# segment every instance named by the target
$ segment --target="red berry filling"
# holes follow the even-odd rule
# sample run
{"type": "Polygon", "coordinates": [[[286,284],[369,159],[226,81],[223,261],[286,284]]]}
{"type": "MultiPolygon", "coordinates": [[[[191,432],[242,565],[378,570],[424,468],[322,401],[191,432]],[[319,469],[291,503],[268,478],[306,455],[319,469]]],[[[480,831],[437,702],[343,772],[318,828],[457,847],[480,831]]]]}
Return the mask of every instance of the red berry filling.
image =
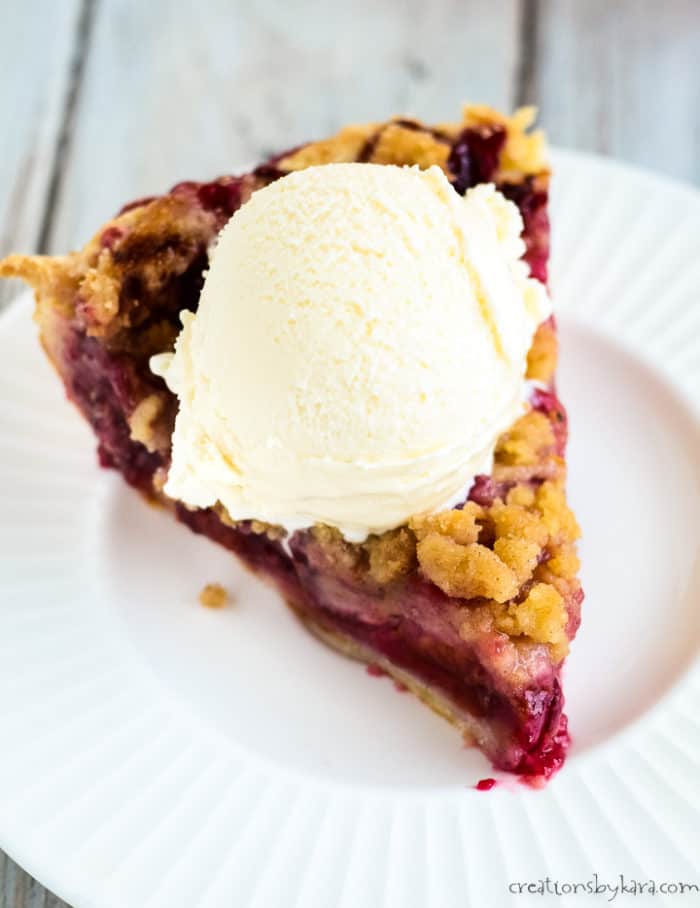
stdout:
{"type": "Polygon", "coordinates": [[[448,168],[454,176],[453,185],[459,194],[464,194],[466,190],[481,183],[492,182],[498,167],[499,159],[506,137],[505,129],[497,124],[478,128],[467,128],[459,136],[453,146],[448,161],[448,168]]]}

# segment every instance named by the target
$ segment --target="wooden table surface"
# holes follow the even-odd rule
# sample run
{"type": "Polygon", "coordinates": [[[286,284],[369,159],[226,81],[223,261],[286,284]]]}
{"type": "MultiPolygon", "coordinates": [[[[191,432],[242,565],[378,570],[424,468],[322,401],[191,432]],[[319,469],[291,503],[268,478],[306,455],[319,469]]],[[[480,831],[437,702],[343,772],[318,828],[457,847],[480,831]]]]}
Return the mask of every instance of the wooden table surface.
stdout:
{"type": "MultiPolygon", "coordinates": [[[[4,125],[0,139],[0,255],[10,251],[64,251],[81,243],[126,200],[162,191],[183,178],[204,179],[304,140],[329,134],[346,122],[379,119],[401,112],[437,120],[455,117],[465,99],[507,108],[523,103],[538,103],[542,122],[554,143],[608,154],[699,184],[700,174],[700,0],[326,0],[206,0],[168,4],[162,0],[5,0],[0,11],[0,54],[5,64],[0,96],[4,125]]],[[[0,852],[0,908],[54,908],[63,904],[0,852]]],[[[0,307],[17,291],[8,283],[0,291],[0,307]]]]}

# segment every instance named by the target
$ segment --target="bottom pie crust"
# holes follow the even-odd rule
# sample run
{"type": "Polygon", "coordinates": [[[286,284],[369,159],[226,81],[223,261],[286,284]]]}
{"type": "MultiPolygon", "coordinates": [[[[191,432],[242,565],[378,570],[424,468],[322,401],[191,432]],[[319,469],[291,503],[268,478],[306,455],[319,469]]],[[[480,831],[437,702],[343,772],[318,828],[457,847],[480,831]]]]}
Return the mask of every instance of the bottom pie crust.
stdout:
{"type": "Polygon", "coordinates": [[[491,739],[489,729],[474,716],[458,709],[440,693],[426,684],[419,681],[412,675],[394,664],[389,660],[350,637],[324,627],[308,615],[303,607],[290,600],[286,600],[287,604],[310,632],[325,644],[349,658],[378,668],[416,696],[436,713],[450,722],[462,732],[466,744],[487,748],[491,739]]]}

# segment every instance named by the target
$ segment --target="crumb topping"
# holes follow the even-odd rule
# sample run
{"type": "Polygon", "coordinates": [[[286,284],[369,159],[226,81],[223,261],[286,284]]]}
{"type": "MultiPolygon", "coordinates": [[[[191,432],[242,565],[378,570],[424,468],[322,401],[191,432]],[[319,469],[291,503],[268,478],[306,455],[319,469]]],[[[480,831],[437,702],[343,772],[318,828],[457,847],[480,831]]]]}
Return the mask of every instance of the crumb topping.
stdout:
{"type": "Polygon", "coordinates": [[[540,545],[533,540],[510,536],[503,536],[495,540],[494,551],[501,561],[510,568],[520,585],[524,584],[533,574],[534,570],[538,563],[542,549],[540,545]]]}
{"type": "Polygon", "coordinates": [[[281,526],[264,522],[259,520],[234,520],[223,505],[217,503],[213,508],[221,522],[230,527],[237,528],[244,526],[252,533],[256,535],[263,535],[272,541],[278,541],[286,537],[287,531],[281,526]]]}
{"type": "Polygon", "coordinates": [[[580,529],[573,513],[567,504],[563,482],[546,482],[538,487],[535,496],[535,507],[542,517],[542,521],[547,529],[551,540],[559,544],[569,541],[574,541],[580,537],[580,529]]]}
{"type": "Polygon", "coordinates": [[[348,163],[357,161],[366,143],[378,128],[378,124],[355,124],[347,126],[334,136],[324,140],[310,143],[282,158],[278,161],[276,166],[283,171],[292,171],[330,163],[348,163]]]}
{"type": "Polygon", "coordinates": [[[200,604],[208,608],[215,609],[219,609],[225,607],[229,602],[229,595],[227,591],[221,584],[215,583],[207,583],[200,592],[198,597],[200,604]]]}
{"type": "Polygon", "coordinates": [[[549,320],[540,325],[535,333],[527,359],[526,377],[531,380],[535,380],[547,383],[551,382],[556,368],[558,353],[558,342],[556,332],[549,320]]]}
{"type": "MultiPolygon", "coordinates": [[[[366,544],[353,544],[347,541],[337,528],[323,524],[316,524],[311,530],[311,534],[323,548],[333,553],[333,561],[338,569],[352,574],[360,571],[367,573],[367,555],[366,544]]],[[[377,540],[381,537],[373,537],[377,540]]]]}
{"type": "Polygon", "coordinates": [[[568,637],[566,633],[568,619],[562,595],[551,585],[544,583],[536,583],[530,590],[525,599],[494,610],[495,624],[497,629],[513,637],[525,636],[536,642],[550,644],[554,660],[560,661],[568,652],[568,637]]]}
{"type": "Polygon", "coordinates": [[[545,566],[548,571],[561,578],[570,579],[576,576],[580,568],[580,561],[577,554],[575,545],[568,542],[562,542],[556,548],[553,553],[548,559],[545,566]]]}
{"type": "Polygon", "coordinates": [[[519,505],[526,508],[531,507],[535,501],[535,490],[529,485],[516,485],[508,491],[506,498],[506,504],[513,505],[519,505]]]}
{"type": "Polygon", "coordinates": [[[395,530],[376,536],[371,537],[363,546],[368,556],[370,576],[380,585],[386,585],[407,574],[414,569],[416,560],[412,536],[407,527],[401,527],[395,530]]]}
{"type": "Polygon", "coordinates": [[[417,555],[422,574],[451,597],[487,599],[498,629],[510,636],[524,636],[537,642],[550,644],[555,658],[564,658],[568,644],[567,629],[568,617],[563,600],[579,586],[576,576],[579,564],[573,544],[580,534],[576,521],[566,502],[562,480],[544,482],[536,489],[520,486],[511,489],[504,501],[496,499],[490,508],[482,508],[476,525],[480,527],[479,542],[460,543],[450,531],[450,522],[438,515],[432,519],[433,530],[417,543],[417,555]]]}
{"type": "Polygon", "coordinates": [[[468,545],[477,542],[481,527],[476,521],[483,517],[483,509],[474,502],[467,502],[462,509],[447,510],[436,514],[424,515],[419,515],[412,518],[409,523],[410,528],[419,542],[431,534],[436,534],[449,537],[461,545],[468,545]]]}
{"type": "Polygon", "coordinates": [[[463,545],[456,542],[449,536],[436,533],[430,533],[417,544],[417,554],[420,567],[423,575],[450,596],[464,599],[491,598],[498,602],[505,602],[515,596],[519,587],[516,575],[499,557],[495,551],[478,543],[463,545]]]}
{"type": "Polygon", "coordinates": [[[272,541],[278,541],[286,536],[286,530],[282,527],[276,524],[272,524],[257,520],[252,520],[250,523],[250,528],[253,533],[260,535],[264,535],[272,541]]]}
{"type": "Polygon", "coordinates": [[[434,128],[425,127],[417,121],[396,118],[383,124],[363,124],[347,126],[332,138],[310,143],[278,160],[275,165],[282,173],[333,162],[351,162],[359,160],[380,164],[415,165],[425,168],[435,165],[441,167],[453,179],[455,175],[449,173],[448,164],[452,142],[466,129],[485,131],[498,127],[505,132],[505,140],[494,177],[497,182],[520,183],[529,177],[547,172],[546,149],[544,134],[541,130],[530,131],[536,115],[535,107],[522,107],[509,117],[487,106],[469,105],[464,108],[462,121],[442,124],[434,128]]]}
{"type": "Polygon", "coordinates": [[[420,128],[409,127],[395,123],[390,123],[380,133],[370,156],[372,163],[399,165],[417,165],[425,170],[434,164],[447,172],[447,163],[450,152],[450,146],[446,141],[438,139],[430,132],[420,128]]]}
{"type": "Polygon", "coordinates": [[[542,452],[552,448],[555,442],[555,438],[550,421],[544,414],[534,410],[530,410],[514,423],[512,427],[501,435],[497,442],[495,454],[496,458],[500,464],[512,466],[521,465],[533,465],[540,461],[542,452]]]}
{"type": "Polygon", "coordinates": [[[158,437],[157,432],[158,420],[166,404],[166,399],[165,395],[154,393],[142,399],[131,414],[128,420],[131,439],[140,442],[151,452],[169,446],[169,436],[164,439],[158,437]]]}
{"type": "Polygon", "coordinates": [[[479,622],[511,637],[550,645],[554,660],[563,659],[568,646],[566,601],[579,589],[576,577],[579,566],[574,544],[580,530],[565,500],[563,478],[538,484],[516,485],[486,508],[469,501],[462,508],[412,518],[408,525],[358,545],[347,542],[334,527],[317,526],[312,531],[317,541],[330,553],[337,568],[382,586],[403,581],[417,566],[423,577],[454,599],[464,600],[465,620],[471,630],[479,622]]]}
{"type": "Polygon", "coordinates": [[[547,532],[537,508],[537,495],[535,495],[535,507],[529,508],[515,504],[504,504],[500,499],[496,500],[488,511],[488,515],[494,531],[496,541],[500,538],[516,538],[537,544],[540,548],[545,544],[547,537],[547,532]]]}

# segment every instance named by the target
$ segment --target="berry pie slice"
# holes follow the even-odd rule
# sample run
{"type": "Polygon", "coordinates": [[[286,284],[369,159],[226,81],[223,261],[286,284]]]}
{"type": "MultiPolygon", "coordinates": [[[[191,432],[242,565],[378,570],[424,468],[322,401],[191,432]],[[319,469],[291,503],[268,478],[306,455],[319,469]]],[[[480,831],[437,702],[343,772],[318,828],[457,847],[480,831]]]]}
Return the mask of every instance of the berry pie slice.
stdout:
{"type": "Polygon", "coordinates": [[[344,128],[334,137],[295,148],[240,176],[225,176],[208,183],[182,182],[164,196],[140,199],[124,207],[82,250],[61,257],[11,256],[0,263],[0,277],[21,277],[35,288],[41,341],[73,401],[96,432],[100,464],[119,470],[128,483],[171,510],[177,520],[234,552],[248,567],[273,584],[303,623],[327,644],[392,676],[464,733],[498,768],[536,779],[547,778],[563,764],[569,740],[561,683],[561,668],[579,624],[582,598],[575,543],[580,532],[565,497],[566,413],[555,391],[556,327],[550,316],[537,327],[527,358],[527,402],[497,441],[489,473],[479,473],[459,503],[436,512],[417,513],[401,525],[357,541],[323,521],[288,532],[266,519],[235,519],[223,503],[197,507],[166,495],[178,398],[150,367],[151,357],[174,349],[183,310],[197,311],[212,244],[224,226],[257,191],[305,167],[356,162],[440,169],[459,196],[480,184],[491,183],[519,209],[523,224],[524,258],[532,278],[546,285],[549,247],[548,170],[542,133],[530,130],[534,112],[525,108],[508,118],[487,107],[468,106],[461,121],[430,127],[410,118],[344,128]]]}

